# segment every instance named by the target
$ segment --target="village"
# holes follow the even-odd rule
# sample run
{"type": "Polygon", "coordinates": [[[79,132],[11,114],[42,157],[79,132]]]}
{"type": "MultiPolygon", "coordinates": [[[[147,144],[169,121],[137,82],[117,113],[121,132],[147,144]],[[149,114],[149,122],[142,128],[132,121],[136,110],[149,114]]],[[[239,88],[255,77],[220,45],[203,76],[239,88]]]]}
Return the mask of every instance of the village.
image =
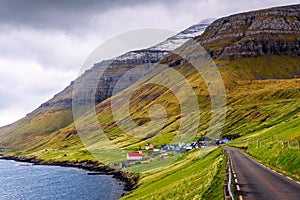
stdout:
{"type": "Polygon", "coordinates": [[[226,138],[224,138],[212,140],[204,136],[202,136],[196,141],[189,144],[185,144],[184,142],[180,142],[177,144],[164,144],[160,146],[154,144],[150,142],[146,143],[144,147],[140,147],[138,151],[132,152],[128,152],[127,155],[127,161],[123,161],[123,162],[118,164],[120,168],[124,168],[131,167],[135,165],[148,163],[152,161],[156,161],[160,162],[165,160],[167,157],[176,155],[184,153],[193,149],[200,148],[205,148],[209,146],[219,146],[220,144],[224,144],[229,142],[230,140],[226,138]]]}

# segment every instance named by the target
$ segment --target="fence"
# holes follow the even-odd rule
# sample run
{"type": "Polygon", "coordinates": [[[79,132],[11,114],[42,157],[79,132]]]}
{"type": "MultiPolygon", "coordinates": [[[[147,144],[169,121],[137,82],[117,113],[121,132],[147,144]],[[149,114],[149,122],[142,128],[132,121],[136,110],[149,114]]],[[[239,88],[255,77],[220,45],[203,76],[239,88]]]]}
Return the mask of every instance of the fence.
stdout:
{"type": "Polygon", "coordinates": [[[295,139],[292,140],[286,139],[281,136],[276,135],[271,137],[265,138],[252,139],[244,140],[241,142],[238,143],[244,146],[249,145],[256,144],[258,148],[259,148],[266,144],[273,142],[281,142],[284,148],[296,148],[300,149],[300,141],[295,139]]]}

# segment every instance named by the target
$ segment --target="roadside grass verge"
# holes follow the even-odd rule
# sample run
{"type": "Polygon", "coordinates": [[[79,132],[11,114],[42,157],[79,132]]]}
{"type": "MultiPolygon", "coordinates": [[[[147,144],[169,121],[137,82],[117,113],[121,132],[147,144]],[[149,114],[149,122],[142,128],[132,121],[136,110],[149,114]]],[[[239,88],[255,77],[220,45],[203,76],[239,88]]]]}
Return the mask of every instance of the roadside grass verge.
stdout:
{"type": "Polygon", "coordinates": [[[230,145],[237,147],[246,149],[246,153],[248,154],[262,163],[267,166],[299,181],[300,179],[300,145],[299,141],[300,137],[300,118],[296,115],[288,120],[280,124],[267,129],[238,139],[230,143],[230,145]]]}

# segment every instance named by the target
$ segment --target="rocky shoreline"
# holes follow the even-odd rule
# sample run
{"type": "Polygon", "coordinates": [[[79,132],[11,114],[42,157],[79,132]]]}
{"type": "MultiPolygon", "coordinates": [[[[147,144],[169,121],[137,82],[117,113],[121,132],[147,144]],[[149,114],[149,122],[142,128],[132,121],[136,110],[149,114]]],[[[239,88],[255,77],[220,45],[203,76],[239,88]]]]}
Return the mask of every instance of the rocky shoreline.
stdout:
{"type": "Polygon", "coordinates": [[[126,193],[136,188],[137,187],[138,175],[127,172],[125,172],[121,170],[114,169],[108,166],[104,165],[100,165],[100,163],[96,161],[86,160],[78,162],[64,161],[60,162],[56,161],[44,161],[40,159],[34,158],[23,157],[13,156],[9,156],[1,155],[0,153],[0,159],[11,160],[13,160],[19,162],[26,162],[31,163],[34,165],[44,165],[53,166],[70,167],[82,169],[92,172],[96,172],[97,174],[112,175],[116,179],[121,181],[125,183],[124,190],[124,191],[128,191],[121,195],[123,196],[127,194],[126,193]]]}

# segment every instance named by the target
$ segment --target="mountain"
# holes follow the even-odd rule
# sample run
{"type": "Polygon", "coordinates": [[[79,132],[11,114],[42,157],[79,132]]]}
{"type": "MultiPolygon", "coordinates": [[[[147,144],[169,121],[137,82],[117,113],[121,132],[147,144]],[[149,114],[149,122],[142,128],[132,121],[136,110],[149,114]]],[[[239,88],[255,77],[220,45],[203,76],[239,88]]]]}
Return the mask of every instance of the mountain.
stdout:
{"type": "MultiPolygon", "coordinates": [[[[210,93],[209,88],[214,84],[203,77],[188,60],[211,56],[221,75],[226,93],[226,119],[223,127],[219,127],[217,123],[212,123],[214,128],[222,131],[220,137],[235,139],[229,144],[242,148],[260,162],[288,176],[300,181],[300,153],[299,149],[300,135],[300,65],[299,44],[300,4],[236,14],[218,19],[213,22],[196,25],[159,44],[147,49],[132,51],[110,60],[97,63],[61,92],[22,119],[13,124],[0,128],[0,147],[5,149],[4,155],[32,157],[53,163],[66,161],[88,163],[99,161],[112,165],[125,158],[127,151],[136,151],[150,141],[157,146],[173,142],[184,119],[183,132],[189,132],[193,127],[197,133],[197,138],[207,134],[215,111],[211,101],[218,93],[210,93]],[[84,81],[93,83],[99,79],[97,72],[102,70],[103,74],[97,86],[95,116],[90,112],[86,112],[77,120],[84,125],[76,130],[72,115],[72,91],[76,83],[84,81]],[[162,65],[169,71],[177,71],[180,76],[162,71],[140,79],[145,71],[138,73],[129,81],[123,75],[135,67],[149,64],[162,65]],[[181,105],[189,102],[195,97],[201,112],[191,109],[183,116],[181,105]],[[194,47],[200,44],[207,50],[208,54],[193,51],[194,47]],[[125,152],[114,151],[110,146],[117,146],[125,152]],[[192,92],[187,92],[186,83],[191,86],[192,92]],[[124,115],[124,108],[128,108],[129,115],[124,115]],[[105,133],[99,134],[99,124],[105,133]],[[108,62],[111,67],[103,71],[108,62]],[[118,122],[123,122],[123,128],[119,126],[118,122]],[[114,87],[119,93],[113,94],[114,87]],[[179,52],[188,52],[182,56],[179,52]],[[115,114],[120,114],[117,121],[115,114]],[[163,106],[165,112],[157,105],[163,106]],[[132,133],[140,136],[134,138],[132,133]],[[130,93],[129,104],[127,98],[130,93]],[[197,123],[200,114],[199,126],[197,123]],[[187,41],[190,37],[194,40],[187,41]],[[123,85],[119,85],[120,80],[123,85]]],[[[121,199],[153,198],[180,199],[222,199],[226,160],[221,148],[214,147],[193,150],[177,156],[170,155],[152,158],[151,151],[145,163],[128,168],[128,170],[141,173],[136,189],[121,199]]],[[[92,88],[84,92],[91,92],[92,88]]]]}
{"type": "MultiPolygon", "coordinates": [[[[150,63],[155,63],[157,62],[171,51],[177,48],[190,39],[201,34],[211,22],[211,20],[203,20],[197,24],[192,26],[181,32],[169,38],[165,41],[147,49],[137,50],[128,52],[111,60],[105,60],[98,63],[95,63],[93,67],[85,72],[80,78],[83,79],[91,73],[98,70],[102,70],[100,68],[108,63],[110,63],[112,70],[107,69],[104,74],[101,81],[104,81],[99,84],[99,88],[96,102],[100,102],[106,99],[112,95],[110,88],[114,88],[114,80],[117,81],[124,73],[129,68],[133,68],[134,66],[149,62],[150,63]]],[[[50,100],[43,104],[35,111],[33,113],[39,112],[41,110],[53,107],[55,107],[58,109],[67,109],[71,108],[72,100],[71,95],[74,82],[73,80],[70,85],[61,92],[57,94],[50,100]]]]}
{"type": "MultiPolygon", "coordinates": [[[[166,88],[150,84],[153,79],[139,80],[149,85],[139,89],[131,97],[130,112],[132,120],[140,126],[150,124],[149,110],[153,105],[158,104],[164,106],[168,117],[162,128],[157,131],[156,127],[144,130],[143,137],[134,138],[120,130],[114,119],[110,105],[111,101],[112,89],[116,87],[119,92],[115,97],[119,102],[123,100],[120,96],[126,92],[126,88],[130,89],[131,85],[138,80],[139,76],[127,85],[116,85],[117,80],[129,69],[144,63],[158,63],[166,65],[180,72],[193,88],[201,111],[201,122],[197,130],[197,136],[205,135],[210,124],[211,114],[211,103],[207,83],[184,59],[169,51],[173,47],[183,51],[191,47],[188,39],[192,37],[197,43],[202,45],[212,57],[217,65],[223,79],[227,98],[227,108],[226,119],[222,135],[230,138],[234,138],[258,132],[280,124],[299,115],[300,100],[300,83],[299,78],[300,70],[299,41],[300,5],[290,5],[292,6],[279,7],[233,15],[216,20],[207,27],[207,23],[193,26],[162,43],[150,48],[126,53],[109,61],[112,67],[105,71],[99,82],[96,95],[96,109],[99,122],[111,142],[119,147],[128,150],[135,150],[149,142],[159,145],[172,141],[181,122],[179,100],[166,88]]],[[[63,160],[91,158],[81,143],[73,123],[71,111],[71,93],[74,83],[73,81],[70,86],[23,119],[0,130],[0,141],[1,147],[11,148],[13,153],[35,156],[45,159],[63,160]]],[[[96,64],[78,79],[83,79],[101,68],[107,60],[96,64]]],[[[97,127],[91,124],[87,124],[86,129],[97,142],[97,127]]],[[[195,123],[194,118],[195,113],[191,112],[187,125],[195,123]]],[[[177,84],[179,87],[184,84],[184,80],[178,80],[177,84]]],[[[126,122],[130,119],[123,116],[122,121],[126,122]]],[[[185,96],[183,101],[188,101],[190,96],[185,96]]]]}
{"type": "MultiPolygon", "coordinates": [[[[73,123],[71,107],[72,109],[72,93],[75,81],[72,81],[71,84],[48,101],[44,103],[38,108],[29,114],[24,118],[10,125],[0,128],[0,147],[4,147],[8,146],[18,149],[34,144],[38,138],[44,137],[61,129],[73,123]],[[27,139],[28,143],[24,144],[23,139],[27,139]],[[19,136],[23,138],[18,140],[19,136]]],[[[87,70],[78,78],[83,80],[91,76],[96,71],[103,70],[100,68],[108,63],[112,66],[105,71],[98,84],[96,96],[96,102],[98,103],[110,97],[114,89],[121,91],[140,78],[137,76],[127,85],[122,85],[121,88],[116,88],[115,84],[126,71],[142,63],[156,63],[169,52],[173,50],[195,36],[200,35],[210,23],[212,20],[205,20],[195,25],[192,26],[161,43],[147,49],[131,51],[115,58],[95,63],[92,68],[87,70]]],[[[71,132],[76,134],[76,129],[71,132]]]]}

